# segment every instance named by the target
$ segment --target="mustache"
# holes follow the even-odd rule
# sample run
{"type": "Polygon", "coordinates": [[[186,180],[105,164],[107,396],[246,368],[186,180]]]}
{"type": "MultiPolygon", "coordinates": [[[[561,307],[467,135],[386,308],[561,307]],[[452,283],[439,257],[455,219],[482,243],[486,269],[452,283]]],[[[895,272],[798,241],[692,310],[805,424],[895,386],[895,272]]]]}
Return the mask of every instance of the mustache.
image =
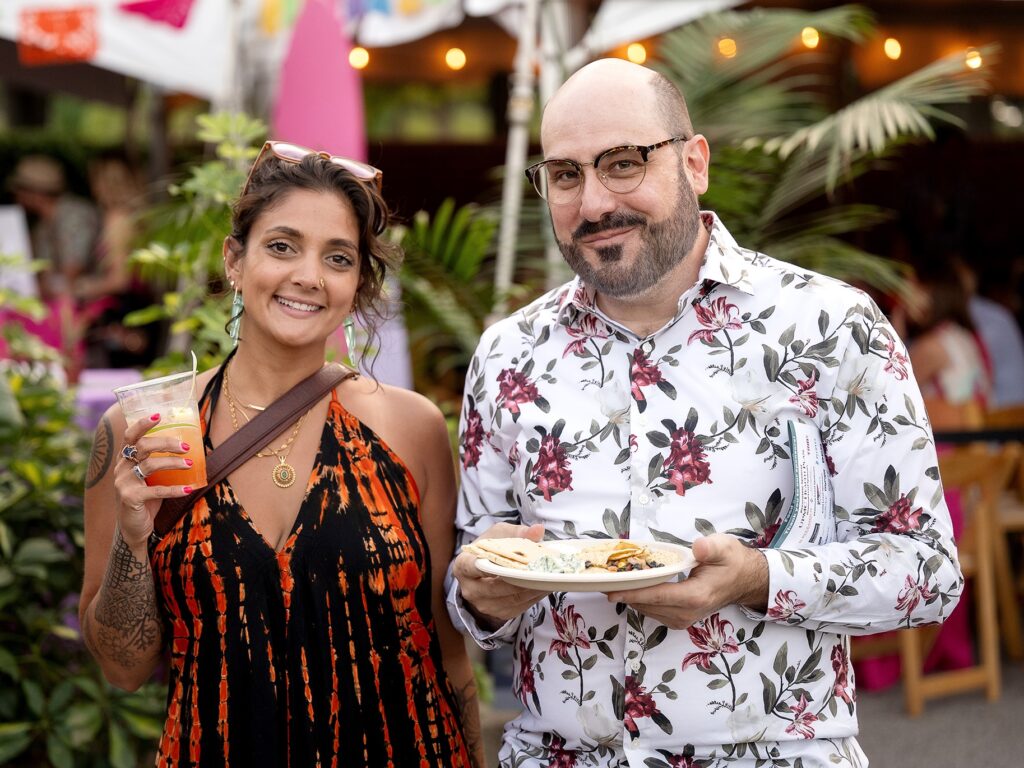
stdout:
{"type": "Polygon", "coordinates": [[[596,221],[584,221],[573,233],[574,240],[599,233],[603,231],[635,226],[641,226],[647,223],[646,217],[635,213],[615,213],[596,221]]]}

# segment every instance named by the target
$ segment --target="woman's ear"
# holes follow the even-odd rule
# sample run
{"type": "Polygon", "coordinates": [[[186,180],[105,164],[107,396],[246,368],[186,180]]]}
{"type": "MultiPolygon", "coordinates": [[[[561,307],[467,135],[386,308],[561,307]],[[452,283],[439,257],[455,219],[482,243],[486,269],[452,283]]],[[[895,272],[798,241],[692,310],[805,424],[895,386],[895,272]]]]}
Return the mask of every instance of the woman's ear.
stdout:
{"type": "Polygon", "coordinates": [[[242,257],[244,249],[239,241],[234,236],[228,236],[223,240],[222,250],[222,254],[224,261],[226,276],[232,286],[236,286],[240,282],[241,276],[242,257]]]}

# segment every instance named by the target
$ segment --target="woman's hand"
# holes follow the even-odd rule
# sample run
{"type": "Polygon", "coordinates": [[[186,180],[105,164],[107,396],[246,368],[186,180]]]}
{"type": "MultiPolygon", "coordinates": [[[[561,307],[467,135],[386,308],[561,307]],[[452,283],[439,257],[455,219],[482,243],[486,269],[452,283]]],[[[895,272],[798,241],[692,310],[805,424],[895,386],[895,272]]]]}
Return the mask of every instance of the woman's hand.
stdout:
{"type": "Polygon", "coordinates": [[[156,456],[155,453],[184,454],[190,447],[174,437],[160,433],[145,435],[160,422],[160,416],[155,414],[128,425],[124,433],[124,448],[119,454],[114,473],[114,486],[117,503],[117,526],[126,544],[133,548],[146,542],[154,529],[154,520],[163,499],[188,495],[193,489],[189,486],[174,486],[148,485],[145,478],[160,470],[179,470],[191,466],[191,460],[179,455],[156,456]]]}

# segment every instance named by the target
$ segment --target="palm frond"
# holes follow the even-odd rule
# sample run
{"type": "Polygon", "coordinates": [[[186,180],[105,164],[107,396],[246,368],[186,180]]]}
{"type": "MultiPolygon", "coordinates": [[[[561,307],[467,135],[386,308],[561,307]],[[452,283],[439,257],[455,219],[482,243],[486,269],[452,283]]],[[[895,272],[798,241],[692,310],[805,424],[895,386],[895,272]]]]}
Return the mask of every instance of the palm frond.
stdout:
{"type": "MultiPolygon", "coordinates": [[[[959,119],[937,106],[962,102],[987,90],[990,71],[987,67],[974,70],[965,67],[962,54],[955,54],[944,58],[846,106],[837,112],[786,137],[775,137],[764,142],[765,149],[786,158],[800,151],[812,154],[821,151],[825,154],[826,189],[831,194],[845,169],[856,160],[868,155],[881,155],[892,142],[908,137],[934,138],[931,119],[959,125],[959,119]]],[[[984,59],[990,62],[994,57],[998,46],[991,45],[980,49],[984,59]]]]}

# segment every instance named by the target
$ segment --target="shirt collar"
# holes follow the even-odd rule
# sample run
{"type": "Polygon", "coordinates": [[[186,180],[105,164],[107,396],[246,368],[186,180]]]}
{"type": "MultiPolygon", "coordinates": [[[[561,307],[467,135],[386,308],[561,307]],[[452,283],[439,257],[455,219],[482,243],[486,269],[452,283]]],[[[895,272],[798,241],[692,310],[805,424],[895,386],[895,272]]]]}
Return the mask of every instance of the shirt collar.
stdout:
{"type": "MultiPolygon", "coordinates": [[[[697,284],[707,281],[730,286],[744,293],[752,295],[754,291],[749,272],[751,264],[748,257],[716,214],[710,211],[701,211],[702,224],[709,230],[709,241],[698,277],[697,284]]],[[[558,302],[558,316],[563,324],[569,324],[578,312],[600,312],[597,308],[593,291],[577,276],[564,287],[558,302]]]]}

